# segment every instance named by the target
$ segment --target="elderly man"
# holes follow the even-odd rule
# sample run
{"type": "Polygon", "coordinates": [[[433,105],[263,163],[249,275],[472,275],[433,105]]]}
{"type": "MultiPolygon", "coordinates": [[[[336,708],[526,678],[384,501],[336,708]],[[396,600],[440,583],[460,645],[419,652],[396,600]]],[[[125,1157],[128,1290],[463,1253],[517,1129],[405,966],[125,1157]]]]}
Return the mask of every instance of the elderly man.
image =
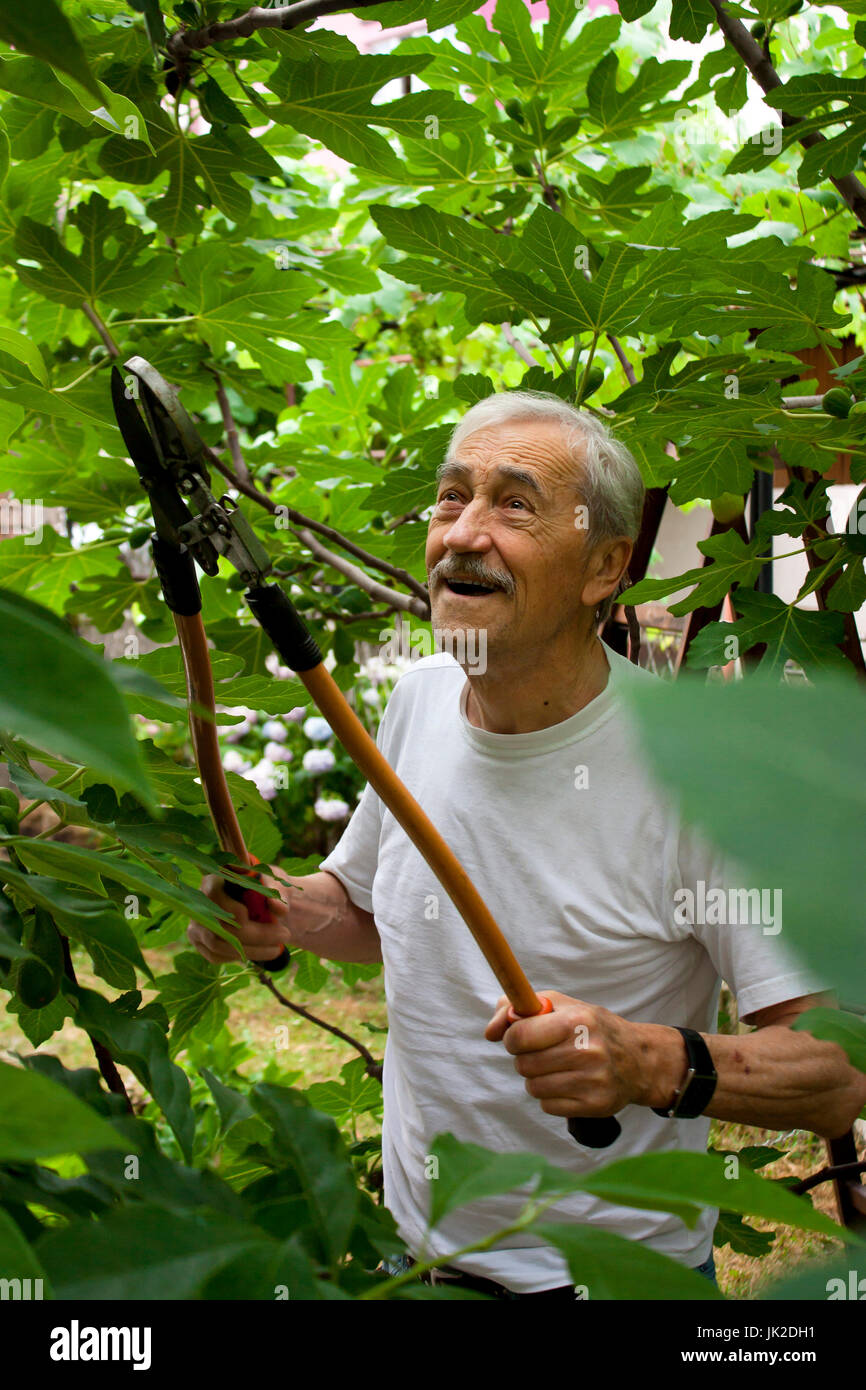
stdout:
{"type": "MultiPolygon", "coordinates": [[[[479,633],[485,660],[460,663],[446,651],[417,661],[397,683],[378,733],[381,750],[460,858],[537,988],[553,1000],[554,1012],[508,1025],[505,1006],[484,958],[421,856],[369,785],[337,847],[316,873],[283,887],[279,925],[257,925],[209,879],[204,889],[238,918],[238,934],[250,958],[268,959],[283,940],[335,961],[384,961],[389,1024],[384,1073],[383,1158],[386,1202],[414,1256],[443,1257],[510,1224],[523,1206],[517,1194],[465,1205],[428,1236],[430,1146],[444,1130],[497,1151],[532,1151],[569,1170],[590,1171],[610,1159],[668,1149],[705,1150],[711,1116],[774,1129],[805,1128],[830,1138],[845,1132],[866,1099],[866,1082],[837,1047],[786,1026],[818,1001],[823,983],[801,968],[761,926],[713,924],[713,914],[681,910],[727,880],[721,859],[685,825],[650,777],[620,695],[627,682],[652,679],[599,642],[597,628],[621,585],[641,519],[643,486],[634,460],[597,419],[543,393],[512,391],[477,402],[457,427],[439,475],[426,552],[434,629],[453,634],[479,633]],[[617,1115],[623,1132],[604,1153],[576,1144],[567,1131],[567,1117],[617,1115]],[[720,979],[733,987],[749,1036],[716,1034],[720,979]]],[[[713,1211],[706,1211],[693,1229],[667,1213],[626,1208],[579,1193],[559,1203],[547,1217],[610,1229],[712,1276],[713,1211]]],[[[565,1260],[555,1249],[526,1233],[486,1252],[456,1257],[447,1271],[491,1292],[574,1297],[565,1260]]],[[[193,923],[192,942],[212,962],[234,957],[229,944],[193,923]]]]}

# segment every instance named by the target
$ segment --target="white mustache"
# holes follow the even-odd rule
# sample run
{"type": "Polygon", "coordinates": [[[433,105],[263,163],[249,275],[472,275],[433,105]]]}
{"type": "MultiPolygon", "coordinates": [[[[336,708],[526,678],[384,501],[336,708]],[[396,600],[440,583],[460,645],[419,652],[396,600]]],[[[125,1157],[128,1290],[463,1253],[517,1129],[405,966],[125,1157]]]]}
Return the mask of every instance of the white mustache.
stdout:
{"type": "Polygon", "coordinates": [[[507,593],[513,593],[515,586],[512,577],[504,573],[490,570],[476,562],[469,562],[458,570],[453,564],[447,566],[441,561],[430,573],[430,583],[436,583],[450,580],[481,584],[500,589],[507,593]]]}

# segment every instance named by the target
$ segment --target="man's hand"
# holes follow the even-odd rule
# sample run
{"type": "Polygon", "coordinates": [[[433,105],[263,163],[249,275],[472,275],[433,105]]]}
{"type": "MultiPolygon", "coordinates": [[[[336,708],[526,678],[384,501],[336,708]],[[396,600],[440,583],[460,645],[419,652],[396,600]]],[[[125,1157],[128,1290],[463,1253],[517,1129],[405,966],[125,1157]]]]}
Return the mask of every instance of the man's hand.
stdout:
{"type": "Polygon", "coordinates": [[[652,1027],[652,1037],[646,1033],[647,1025],[633,1024],[614,1013],[551,990],[543,991],[554,1005],[554,1012],[508,1023],[508,1000],[502,997],[484,1035],[489,1041],[503,1041],[530,1095],[540,1101],[543,1112],[560,1117],[613,1115],[631,1103],[646,1105],[665,1103],[655,1098],[654,1072],[662,1069],[667,1076],[685,1074],[685,1049],[680,1035],[675,1029],[652,1027]],[[667,1052],[664,1069],[658,1051],[660,1043],[667,1052]]]}
{"type": "MultiPolygon", "coordinates": [[[[659,1108],[668,1107],[686,1075],[687,1059],[683,1040],[677,1028],[649,1023],[632,1023],[611,1012],[551,990],[542,991],[554,1005],[554,1013],[522,1019],[508,1026],[508,1001],[502,997],[484,1035],[490,1041],[502,1041],[515,1060],[516,1071],[526,1078],[526,1089],[546,1113],[561,1117],[613,1115],[630,1103],[659,1108]]],[[[827,1139],[845,1134],[866,1101],[866,1076],[851,1064],[839,1044],[815,1038],[805,1031],[793,1031],[789,1025],[806,1009],[832,1001],[821,995],[809,995],[778,1003],[748,1017],[759,1025],[754,1033],[733,1035],[703,1034],[718,1074],[717,1086],[704,1112],[707,1116],[772,1130],[807,1129],[827,1139]]]]}
{"type": "MultiPolygon", "coordinates": [[[[267,923],[254,922],[249,916],[243,904],[229,897],[224,891],[224,879],[218,875],[209,875],[202,880],[201,889],[214,903],[232,913],[238,925],[233,929],[243,947],[243,955],[223,938],[202,924],[190,922],[187,932],[189,940],[206,960],[215,964],[246,958],[255,962],[271,960],[278,956],[282,947],[292,945],[292,936],[289,926],[290,908],[282,898],[266,898],[267,906],[273,920],[267,923]]],[[[262,874],[261,883],[279,891],[283,888],[274,878],[262,874]]]]}

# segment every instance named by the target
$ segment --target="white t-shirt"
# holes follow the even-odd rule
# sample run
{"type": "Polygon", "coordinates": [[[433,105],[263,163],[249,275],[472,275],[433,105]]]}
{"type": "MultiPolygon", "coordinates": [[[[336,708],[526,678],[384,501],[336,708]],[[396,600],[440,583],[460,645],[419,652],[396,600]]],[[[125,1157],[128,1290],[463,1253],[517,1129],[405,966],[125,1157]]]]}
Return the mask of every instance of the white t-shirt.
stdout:
{"type": "MultiPolygon", "coordinates": [[[[445,652],[421,659],[397,681],[378,732],[379,747],[470,874],[536,990],[553,989],[637,1021],[680,1025],[714,1033],[721,977],[735,992],[741,1015],[824,988],[758,926],[691,926],[674,904],[677,888],[727,883],[722,858],[680,822],[674,806],[650,778],[618,691],[624,681],[654,679],[605,647],[611,674],[605,689],[576,715],[546,729],[518,734],[491,733],[471,726],[464,711],[469,682],[457,662],[445,652]]],[[[498,1152],[533,1152],[574,1173],[588,1173],[619,1157],[666,1149],[706,1150],[710,1119],[668,1120],[634,1104],[618,1113],[622,1134],[609,1150],[588,1150],[569,1137],[564,1119],[548,1116],[528,1093],[504,1046],[482,1036],[502,991],[471,934],[419,852],[368,784],[339,844],[320,866],[341,880],[353,902],[373,914],[382,942],[389,1027],[384,1064],[383,1197],[415,1257],[441,1257],[514,1221],[526,1200],[516,1193],[467,1204],[428,1232],[431,1144],[443,1131],[498,1152]]],[[[620,1206],[578,1193],[550,1208],[544,1220],[584,1223],[617,1232],[695,1268],[710,1256],[716,1213],[706,1209],[692,1229],[670,1214],[620,1206]]],[[[574,1282],[562,1255],[529,1232],[491,1251],[447,1261],[470,1273],[497,1280],[517,1292],[533,1292],[574,1282]]]]}

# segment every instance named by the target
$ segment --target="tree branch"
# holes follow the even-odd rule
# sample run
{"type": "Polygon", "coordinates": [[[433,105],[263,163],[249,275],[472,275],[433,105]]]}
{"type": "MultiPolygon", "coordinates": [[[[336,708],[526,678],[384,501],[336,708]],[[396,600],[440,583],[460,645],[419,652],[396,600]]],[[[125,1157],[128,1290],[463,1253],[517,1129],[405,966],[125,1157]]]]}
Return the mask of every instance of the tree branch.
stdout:
{"type": "Polygon", "coordinates": [[[81,307],[85,315],[96,329],[110,355],[115,359],[120,357],[120,350],[107,327],[103,321],[88,301],[83,301],[81,307]]]}
{"type": "Polygon", "coordinates": [[[207,369],[214,377],[217,388],[217,397],[220,407],[229,450],[235,471],[239,480],[250,483],[250,475],[242,454],[237,426],[233,416],[227,394],[219,373],[212,367],[205,364],[207,369]]]}
{"type": "Polygon", "coordinates": [[[215,467],[236,489],[274,515],[283,509],[288,520],[297,526],[301,526],[322,536],[354,556],[372,568],[376,568],[407,588],[424,605],[430,604],[427,589],[407,571],[380,558],[351,541],[333,528],[283,504],[277,504],[251,481],[245,482],[227,465],[219,457],[213,448],[209,453],[215,467]]]}
{"type": "MultiPolygon", "coordinates": [[[[130,1115],[135,1113],[131,1100],[109,1050],[92,1035],[88,1033],[101,1074],[111,1092],[123,1096],[130,1115]]],[[[62,949],[64,964],[64,974],[77,989],[78,983],[73,963],[68,938],[58,931],[62,949]]]]}
{"type": "Polygon", "coordinates": [[[797,409],[821,407],[823,404],[823,394],[820,395],[783,397],[781,403],[782,407],[786,409],[797,409]]]}
{"type": "Polygon", "coordinates": [[[169,57],[180,67],[184,67],[193,53],[216,44],[249,37],[259,30],[268,28],[286,31],[308,23],[319,17],[344,10],[356,10],[379,2],[379,0],[337,0],[298,0],[293,4],[266,9],[256,6],[229,21],[215,22],[199,30],[182,30],[170,35],[166,46],[169,57]]]}
{"type": "MultiPolygon", "coordinates": [[[[726,40],[742,59],[756,82],[766,94],[784,85],[770,59],[742,22],[727,11],[722,0],[711,0],[719,25],[726,40]]],[[[861,224],[866,224],[866,188],[852,173],[830,180],[851,210],[855,213],[861,224]]],[[[807,148],[823,142],[825,138],[820,132],[811,132],[798,137],[800,144],[807,148]]],[[[781,122],[784,128],[793,128],[800,124],[800,119],[785,112],[781,112],[781,122]]]]}
{"type": "Polygon", "coordinates": [[[393,519],[385,525],[384,532],[392,532],[408,522],[420,519],[420,513],[416,510],[412,510],[398,517],[393,519]]]}
{"type": "Polygon", "coordinates": [[[535,367],[539,365],[524,344],[519,341],[513,331],[511,323],[503,322],[501,328],[504,336],[509,345],[517,354],[526,365],[530,367],[535,367]]]}
{"type": "Polygon", "coordinates": [[[621,343],[617,337],[609,332],[608,339],[618,359],[626,377],[630,385],[635,385],[637,379],[633,368],[626,355],[621,343]]]}
{"type": "Polygon", "coordinates": [[[828,1181],[839,1179],[847,1180],[866,1172],[866,1160],[847,1163],[823,1168],[792,1186],[791,1191],[802,1194],[828,1181]]]}
{"type": "Polygon", "coordinates": [[[410,612],[425,620],[429,620],[430,612],[428,604],[413,596],[405,595],[393,590],[373,579],[357,566],[323,546],[308,528],[300,528],[297,532],[293,532],[315,556],[345,576],[376,600],[387,603],[392,608],[410,612]]]}

